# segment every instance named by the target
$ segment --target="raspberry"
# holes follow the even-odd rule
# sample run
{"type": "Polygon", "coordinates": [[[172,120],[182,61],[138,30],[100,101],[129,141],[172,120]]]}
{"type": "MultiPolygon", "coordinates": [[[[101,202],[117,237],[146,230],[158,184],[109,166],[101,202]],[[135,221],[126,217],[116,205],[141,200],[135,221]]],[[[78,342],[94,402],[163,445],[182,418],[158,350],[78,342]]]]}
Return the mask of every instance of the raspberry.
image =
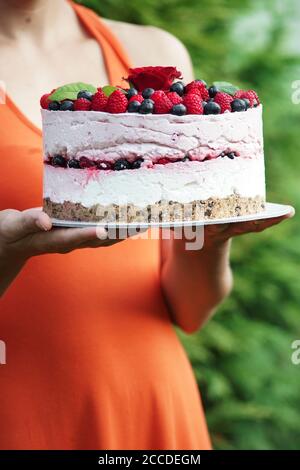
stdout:
{"type": "Polygon", "coordinates": [[[40,104],[42,109],[48,109],[48,106],[50,102],[50,100],[48,100],[48,96],[49,97],[51,93],[47,93],[49,94],[44,94],[41,98],[40,100],[40,104]]]}
{"type": "Polygon", "coordinates": [[[201,95],[202,99],[202,100],[207,101],[209,98],[209,93],[204,82],[197,80],[190,82],[185,88],[185,92],[186,94],[190,93],[197,94],[201,95]]]}
{"type": "Polygon", "coordinates": [[[101,88],[98,88],[98,90],[94,95],[92,99],[91,105],[91,109],[94,111],[104,111],[106,107],[108,100],[107,96],[104,94],[101,88]]]}
{"type": "Polygon", "coordinates": [[[140,94],[139,94],[132,96],[128,101],[128,103],[131,103],[133,101],[139,101],[137,102],[142,103],[144,99],[142,95],[140,94]]]}
{"type": "Polygon", "coordinates": [[[249,90],[247,91],[243,90],[239,90],[235,93],[234,98],[239,99],[248,99],[250,103],[250,107],[252,107],[256,104],[260,104],[260,101],[257,94],[254,90],[249,90]]]}
{"type": "Polygon", "coordinates": [[[91,109],[91,101],[85,98],[78,98],[74,103],[74,110],[77,111],[87,111],[91,109]]]}
{"type": "Polygon", "coordinates": [[[183,103],[185,106],[187,110],[187,114],[203,114],[203,109],[201,96],[197,93],[197,94],[192,93],[188,93],[184,98],[183,103]]]}
{"type": "Polygon", "coordinates": [[[182,103],[183,99],[175,92],[169,92],[168,91],[167,96],[172,103],[173,105],[180,104],[182,103]]]}
{"type": "Polygon", "coordinates": [[[226,93],[222,92],[217,92],[214,98],[214,102],[218,104],[220,104],[219,105],[221,109],[221,113],[223,113],[226,111],[230,111],[231,113],[231,102],[233,101],[233,97],[230,95],[226,93]]]}
{"type": "Polygon", "coordinates": [[[121,90],[117,89],[109,96],[106,108],[105,110],[110,113],[122,113],[126,112],[127,107],[128,103],[126,96],[121,90]]]}
{"type": "Polygon", "coordinates": [[[154,102],[154,112],[157,114],[165,114],[169,113],[173,105],[171,101],[168,97],[163,91],[160,90],[155,92],[151,95],[151,100],[155,101],[154,102]]]}

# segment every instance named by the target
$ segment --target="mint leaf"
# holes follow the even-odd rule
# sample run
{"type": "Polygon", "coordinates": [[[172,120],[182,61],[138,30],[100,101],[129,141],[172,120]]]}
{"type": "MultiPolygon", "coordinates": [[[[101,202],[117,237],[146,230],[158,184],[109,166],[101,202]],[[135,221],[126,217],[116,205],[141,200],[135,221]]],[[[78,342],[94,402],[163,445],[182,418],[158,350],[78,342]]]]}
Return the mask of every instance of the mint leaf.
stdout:
{"type": "Polygon", "coordinates": [[[220,81],[216,81],[212,83],[214,84],[213,85],[217,87],[218,91],[223,92],[229,94],[233,96],[239,89],[239,88],[235,86],[228,82],[220,81]]]}
{"type": "Polygon", "coordinates": [[[109,85],[102,87],[102,90],[104,94],[108,97],[115,91],[119,89],[120,90],[125,93],[126,92],[119,87],[116,87],[109,85]]]}
{"type": "Polygon", "coordinates": [[[76,83],[67,84],[60,87],[55,90],[48,98],[49,100],[54,101],[61,101],[67,99],[71,100],[75,100],[77,99],[77,95],[79,91],[84,90],[90,91],[92,94],[96,93],[97,89],[92,85],[80,82],[76,82],[76,83]]]}

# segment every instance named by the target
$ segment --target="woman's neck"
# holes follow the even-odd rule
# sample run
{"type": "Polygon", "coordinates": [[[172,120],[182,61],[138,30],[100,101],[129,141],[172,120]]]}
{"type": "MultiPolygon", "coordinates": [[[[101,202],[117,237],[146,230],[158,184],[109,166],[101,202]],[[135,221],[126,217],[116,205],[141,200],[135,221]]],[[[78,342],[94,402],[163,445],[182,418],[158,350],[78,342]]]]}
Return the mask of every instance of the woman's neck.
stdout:
{"type": "Polygon", "coordinates": [[[74,13],[66,0],[11,0],[8,2],[5,0],[0,0],[0,11],[5,12],[0,17],[0,36],[9,41],[17,41],[26,38],[38,41],[41,46],[51,44],[52,38],[58,39],[58,36],[65,35],[68,23],[68,19],[74,18],[74,13]]]}

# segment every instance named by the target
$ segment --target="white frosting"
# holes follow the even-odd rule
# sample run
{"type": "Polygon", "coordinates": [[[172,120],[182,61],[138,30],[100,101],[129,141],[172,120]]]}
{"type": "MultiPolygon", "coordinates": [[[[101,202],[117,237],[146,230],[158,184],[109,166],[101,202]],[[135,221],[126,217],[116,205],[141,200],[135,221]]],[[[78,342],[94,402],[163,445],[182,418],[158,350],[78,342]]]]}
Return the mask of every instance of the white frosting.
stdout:
{"type": "Polygon", "coordinates": [[[163,115],[145,115],[128,113],[116,114],[88,111],[77,111],[67,112],[42,110],[44,150],[45,159],[50,155],[63,153],[73,158],[83,156],[109,161],[123,158],[134,159],[137,155],[144,157],[146,163],[160,156],[167,156],[175,159],[190,154],[194,159],[202,160],[208,155],[215,156],[226,150],[239,152],[240,156],[252,158],[263,155],[262,114],[262,105],[244,112],[226,113],[219,115],[188,115],[180,117],[169,114],[163,115]]]}
{"type": "Polygon", "coordinates": [[[48,197],[54,202],[61,203],[65,201],[78,202],[88,207],[98,203],[102,205],[132,203],[139,207],[144,207],[162,200],[173,201],[185,203],[195,200],[204,200],[211,197],[222,198],[235,193],[246,197],[265,196],[264,163],[263,157],[254,159],[246,158],[236,158],[232,161],[226,157],[204,162],[195,162],[173,163],[166,165],[157,165],[152,169],[141,168],[137,170],[105,171],[83,170],[56,168],[45,164],[44,191],[44,197],[48,197]]]}

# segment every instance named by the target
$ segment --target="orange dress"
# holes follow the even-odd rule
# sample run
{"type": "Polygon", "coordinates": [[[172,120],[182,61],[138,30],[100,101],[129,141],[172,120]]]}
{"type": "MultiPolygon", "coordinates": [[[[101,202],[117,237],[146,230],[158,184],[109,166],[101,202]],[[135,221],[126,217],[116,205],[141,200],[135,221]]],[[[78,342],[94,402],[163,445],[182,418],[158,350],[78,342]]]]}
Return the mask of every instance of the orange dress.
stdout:
{"type": "MultiPolygon", "coordinates": [[[[130,239],[109,248],[87,249],[64,255],[54,254],[35,257],[29,261],[0,301],[0,339],[6,343],[6,365],[0,365],[0,449],[209,449],[210,443],[197,386],[190,363],[173,327],[161,293],[159,271],[159,240],[130,239]]],[[[0,154],[1,160],[0,183],[0,209],[11,208],[23,209],[41,205],[42,183],[41,133],[7,97],[6,104],[0,106],[0,154]]],[[[129,64],[127,57],[118,41],[93,12],[81,6],[73,5],[82,23],[101,45],[111,83],[115,83],[126,74],[129,64]]]]}

